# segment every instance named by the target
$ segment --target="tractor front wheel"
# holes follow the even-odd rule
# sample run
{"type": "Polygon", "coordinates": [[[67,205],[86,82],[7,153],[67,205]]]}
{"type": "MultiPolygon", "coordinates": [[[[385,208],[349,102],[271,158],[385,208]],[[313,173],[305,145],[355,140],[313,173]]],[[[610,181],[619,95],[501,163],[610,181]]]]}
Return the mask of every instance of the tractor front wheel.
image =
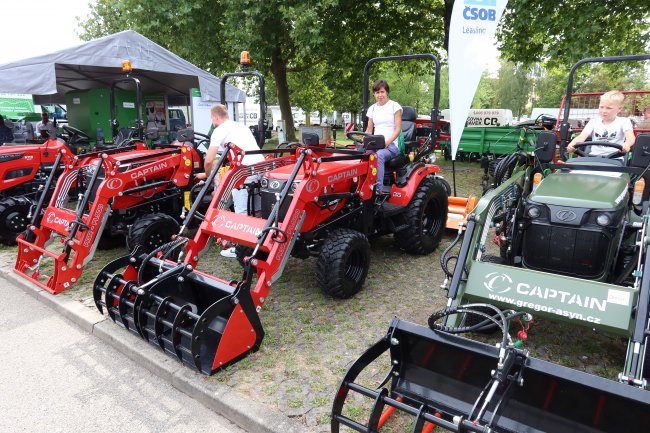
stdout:
{"type": "Polygon", "coordinates": [[[166,243],[170,242],[173,235],[178,233],[180,229],[178,222],[170,216],[162,213],[155,213],[145,215],[137,220],[129,229],[126,240],[128,251],[133,252],[136,247],[140,246],[140,252],[144,253],[148,253],[161,246],[166,243]]]}
{"type": "Polygon", "coordinates": [[[424,179],[418,187],[405,212],[404,212],[406,228],[394,233],[394,237],[398,247],[411,254],[425,255],[434,251],[440,243],[446,223],[448,211],[448,198],[445,186],[439,181],[432,179],[424,179]]]}
{"type": "Polygon", "coordinates": [[[367,275],[370,263],[370,245],[367,238],[363,233],[349,229],[337,229],[332,232],[323,243],[317,263],[316,276],[320,289],[325,293],[336,298],[346,299],[351,297],[361,290],[367,275]]]}
{"type": "Polygon", "coordinates": [[[16,244],[16,237],[25,230],[29,222],[28,217],[30,209],[33,203],[27,197],[8,197],[0,200],[0,240],[3,244],[11,246],[16,244]]]}

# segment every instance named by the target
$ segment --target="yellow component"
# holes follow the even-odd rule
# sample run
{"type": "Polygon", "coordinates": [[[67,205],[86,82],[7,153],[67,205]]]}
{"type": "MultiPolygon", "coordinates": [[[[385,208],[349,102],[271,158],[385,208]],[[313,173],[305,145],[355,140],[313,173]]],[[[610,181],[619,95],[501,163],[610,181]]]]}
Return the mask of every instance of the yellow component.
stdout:
{"type": "Polygon", "coordinates": [[[250,53],[247,51],[242,51],[240,55],[240,64],[243,66],[249,66],[250,64],[250,53]]]}
{"type": "Polygon", "coordinates": [[[185,165],[188,166],[190,166],[191,165],[191,161],[188,159],[185,160],[185,165]]]}
{"type": "Polygon", "coordinates": [[[377,169],[378,168],[374,167],[372,169],[372,175],[375,176],[377,175],[377,169]]]}
{"type": "Polygon", "coordinates": [[[409,153],[409,158],[410,162],[413,162],[414,160],[415,155],[413,151],[409,153]]]}
{"type": "Polygon", "coordinates": [[[540,172],[536,173],[535,174],[533,178],[533,192],[541,182],[542,178],[542,173],[538,173],[540,172]]]}
{"type": "Polygon", "coordinates": [[[187,152],[187,148],[186,147],[182,147],[182,153],[186,153],[187,152]]]}
{"type": "Polygon", "coordinates": [[[130,60],[128,59],[124,59],[126,60],[122,60],[122,72],[127,73],[127,74],[132,72],[132,65],[130,60]]]}
{"type": "Polygon", "coordinates": [[[633,203],[636,205],[640,204],[642,200],[643,192],[645,188],[645,181],[643,177],[641,177],[635,182],[634,186],[633,199],[633,203]]]}
{"type": "Polygon", "coordinates": [[[185,191],[184,194],[184,205],[187,210],[189,210],[191,207],[190,195],[190,191],[185,191]]]}
{"type": "Polygon", "coordinates": [[[371,154],[369,159],[370,161],[374,161],[375,157],[375,155],[373,154],[371,154]]]}

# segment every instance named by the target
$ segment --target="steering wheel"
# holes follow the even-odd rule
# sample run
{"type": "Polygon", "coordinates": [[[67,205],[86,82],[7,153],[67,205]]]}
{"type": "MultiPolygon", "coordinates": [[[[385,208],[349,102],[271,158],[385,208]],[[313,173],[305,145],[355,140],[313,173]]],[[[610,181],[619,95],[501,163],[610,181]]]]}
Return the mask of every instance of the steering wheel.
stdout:
{"type": "Polygon", "coordinates": [[[600,146],[612,148],[617,150],[608,154],[600,155],[593,155],[609,159],[616,159],[626,154],[623,151],[623,146],[620,144],[602,141],[590,141],[588,142],[578,143],[573,146],[576,154],[583,157],[592,156],[581,150],[585,147],[590,146],[600,146]]]}
{"type": "Polygon", "coordinates": [[[354,131],[354,130],[346,133],[346,137],[351,140],[357,145],[361,145],[363,144],[363,140],[358,137],[367,137],[371,135],[362,131],[354,131]]]}
{"type": "Polygon", "coordinates": [[[79,138],[87,140],[91,139],[90,138],[90,136],[84,132],[76,128],[69,125],[62,125],[62,129],[67,132],[69,136],[68,140],[68,144],[74,144],[79,138]]]}
{"type": "Polygon", "coordinates": [[[301,146],[299,142],[295,141],[293,142],[285,142],[279,143],[276,147],[276,149],[293,149],[297,148],[301,146]]]}

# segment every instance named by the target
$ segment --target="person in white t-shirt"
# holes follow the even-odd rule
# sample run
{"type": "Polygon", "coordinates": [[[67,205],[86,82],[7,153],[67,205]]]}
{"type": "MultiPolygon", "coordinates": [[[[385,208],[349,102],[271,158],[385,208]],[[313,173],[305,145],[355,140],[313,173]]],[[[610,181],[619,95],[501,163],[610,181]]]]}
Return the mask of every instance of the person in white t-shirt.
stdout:
{"type": "Polygon", "coordinates": [[[36,130],[40,138],[51,139],[56,139],[56,128],[53,123],[54,122],[49,121],[48,113],[43,112],[41,115],[43,119],[37,125],[36,130]]]}
{"type": "MultiPolygon", "coordinates": [[[[206,154],[204,166],[206,178],[214,167],[217,154],[223,152],[227,143],[232,143],[244,151],[248,151],[259,150],[256,140],[250,130],[246,125],[240,124],[229,119],[229,115],[227,109],[224,105],[218,104],[211,108],[211,120],[215,128],[211,136],[210,145],[206,154]]],[[[244,185],[239,189],[232,190],[235,212],[241,214],[248,214],[248,191],[244,185]]],[[[264,161],[264,156],[260,154],[245,155],[242,161],[244,165],[251,165],[264,161]]],[[[236,257],[234,247],[222,251],[221,254],[227,257],[236,257]]],[[[255,210],[261,210],[261,200],[259,196],[255,196],[255,210]]],[[[258,175],[246,177],[245,184],[258,180],[258,175]]]]}
{"type": "Polygon", "coordinates": [[[389,99],[389,93],[390,89],[388,83],[384,80],[378,80],[373,83],[373,91],[376,102],[367,110],[368,121],[368,125],[365,132],[369,134],[383,135],[385,138],[386,147],[377,151],[377,176],[375,194],[383,194],[383,180],[385,168],[385,162],[397,156],[399,152],[397,145],[397,140],[401,131],[402,123],[402,108],[399,103],[389,99]]]}
{"type": "MultiPolygon", "coordinates": [[[[605,93],[600,97],[599,112],[599,118],[591,119],[580,134],[571,141],[567,148],[570,153],[575,150],[574,144],[583,142],[590,136],[593,141],[607,142],[621,145],[623,154],[630,151],[635,141],[632,122],[627,118],[616,116],[622,111],[625,95],[619,91],[614,90],[605,93]]],[[[595,145],[590,148],[590,155],[597,156],[609,155],[616,151],[613,148],[595,145]]]]}

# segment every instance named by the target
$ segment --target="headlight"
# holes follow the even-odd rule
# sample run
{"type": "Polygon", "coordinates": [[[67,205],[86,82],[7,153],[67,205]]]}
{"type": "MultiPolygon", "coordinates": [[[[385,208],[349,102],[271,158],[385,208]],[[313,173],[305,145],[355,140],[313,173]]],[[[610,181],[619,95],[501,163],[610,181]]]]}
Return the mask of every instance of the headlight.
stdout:
{"type": "Polygon", "coordinates": [[[611,218],[606,214],[600,214],[596,219],[597,224],[601,226],[608,226],[611,222],[611,218]]]}
{"type": "Polygon", "coordinates": [[[530,218],[536,218],[540,216],[540,210],[538,207],[532,206],[528,209],[527,213],[530,218]]]}
{"type": "Polygon", "coordinates": [[[260,183],[262,188],[267,188],[268,186],[268,179],[264,178],[263,178],[260,183]]]}
{"type": "Polygon", "coordinates": [[[294,193],[297,188],[299,184],[299,182],[293,182],[291,186],[290,191],[292,193],[294,193]]]}

